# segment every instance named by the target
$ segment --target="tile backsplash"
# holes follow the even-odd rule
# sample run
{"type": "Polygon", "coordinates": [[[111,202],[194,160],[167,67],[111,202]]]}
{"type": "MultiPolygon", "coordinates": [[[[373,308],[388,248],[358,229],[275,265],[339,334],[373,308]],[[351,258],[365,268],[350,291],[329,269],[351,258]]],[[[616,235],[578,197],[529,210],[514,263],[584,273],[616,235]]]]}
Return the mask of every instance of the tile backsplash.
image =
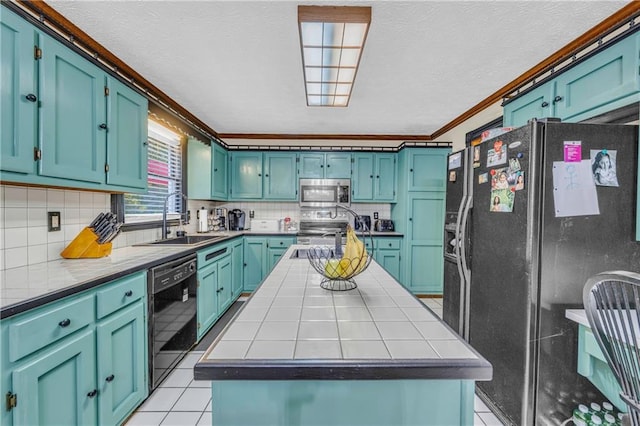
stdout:
{"type": "Polygon", "coordinates": [[[60,259],[60,253],[69,242],[73,240],[80,230],[90,223],[98,213],[110,210],[110,194],[106,193],[71,190],[0,185],[0,270],[60,259]],[[60,212],[60,231],[48,232],[48,212],[60,212]]]}
{"type": "MultiPolygon", "coordinates": [[[[47,188],[36,188],[7,185],[0,185],[0,270],[13,268],[60,259],[60,253],[75,237],[84,228],[101,212],[111,211],[110,193],[47,188]],[[48,212],[60,212],[61,220],[61,231],[48,231],[48,212]]],[[[300,221],[299,207],[297,202],[216,202],[205,200],[189,200],[187,206],[191,213],[191,222],[183,227],[188,234],[196,233],[196,211],[203,206],[211,211],[218,207],[230,210],[236,208],[243,210],[247,213],[253,209],[256,219],[279,219],[290,217],[295,223],[300,221]]],[[[153,229],[123,232],[113,241],[113,247],[118,248],[159,239],[161,235],[160,228],[153,229]]],[[[390,204],[352,204],[352,209],[360,214],[370,214],[373,218],[373,212],[377,211],[381,218],[390,218],[390,204]]]]}

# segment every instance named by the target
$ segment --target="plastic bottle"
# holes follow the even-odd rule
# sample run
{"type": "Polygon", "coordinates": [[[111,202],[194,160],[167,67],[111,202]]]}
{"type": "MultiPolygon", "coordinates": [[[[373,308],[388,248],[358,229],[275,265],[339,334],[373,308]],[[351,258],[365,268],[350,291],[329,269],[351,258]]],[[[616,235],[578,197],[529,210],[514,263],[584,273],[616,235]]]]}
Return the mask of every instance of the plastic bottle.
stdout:
{"type": "Polygon", "coordinates": [[[603,425],[608,426],[615,426],[616,424],[616,420],[614,416],[610,413],[605,413],[604,416],[604,420],[603,425]]]}
{"type": "Polygon", "coordinates": [[[592,414],[588,423],[589,426],[599,426],[603,425],[603,422],[601,418],[598,414],[592,414]]]}
{"type": "Polygon", "coordinates": [[[587,406],[583,404],[579,404],[577,408],[573,410],[573,420],[575,424],[577,422],[575,421],[580,421],[586,424],[589,421],[590,417],[589,410],[587,406]]]}
{"type": "Polygon", "coordinates": [[[602,404],[602,411],[606,413],[608,413],[614,415],[614,409],[613,405],[609,402],[608,401],[604,401],[602,404]]]}

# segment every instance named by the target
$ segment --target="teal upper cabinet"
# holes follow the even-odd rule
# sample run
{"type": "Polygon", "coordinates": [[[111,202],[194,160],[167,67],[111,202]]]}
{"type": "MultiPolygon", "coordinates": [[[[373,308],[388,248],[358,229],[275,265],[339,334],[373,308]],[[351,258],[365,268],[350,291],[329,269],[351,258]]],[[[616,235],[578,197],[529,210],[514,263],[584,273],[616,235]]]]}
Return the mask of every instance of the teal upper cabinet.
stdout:
{"type": "Polygon", "coordinates": [[[504,126],[521,126],[533,118],[556,117],[563,121],[576,122],[640,101],[640,32],[636,32],[567,69],[560,71],[557,75],[540,86],[516,98],[504,106],[504,126]]]}
{"type": "Polygon", "coordinates": [[[541,119],[552,116],[553,112],[552,102],[553,102],[555,82],[548,82],[515,99],[504,107],[504,126],[519,126],[524,124],[529,120],[533,118],[541,119]]]}
{"type": "Polygon", "coordinates": [[[228,174],[227,172],[228,156],[227,150],[214,142],[212,142],[212,157],[213,155],[211,176],[212,180],[211,185],[212,190],[211,194],[212,198],[219,200],[226,200],[228,197],[228,174]]]}
{"type": "Polygon", "coordinates": [[[373,200],[374,186],[374,153],[353,153],[353,168],[352,191],[352,202],[365,201],[369,201],[373,200]]]}
{"type": "Polygon", "coordinates": [[[297,157],[295,153],[287,152],[242,151],[230,153],[230,173],[231,187],[228,199],[233,200],[272,200],[293,201],[297,200],[297,157]]]}
{"type": "Polygon", "coordinates": [[[351,178],[351,153],[340,152],[336,153],[328,153],[314,152],[312,153],[301,153],[299,159],[300,165],[299,178],[351,178]]]}
{"type": "Polygon", "coordinates": [[[275,152],[271,153],[264,153],[264,178],[263,182],[264,194],[264,199],[288,200],[293,201],[297,200],[297,156],[293,153],[280,153],[275,152]]]}
{"type": "Polygon", "coordinates": [[[447,164],[445,160],[449,150],[439,149],[413,149],[408,152],[408,191],[446,191],[446,170],[447,164]]]}
{"type": "Polygon", "coordinates": [[[107,80],[108,95],[107,100],[107,184],[136,188],[147,190],[147,165],[148,161],[147,152],[148,127],[147,123],[148,107],[148,100],[144,97],[114,78],[108,75],[107,80]]]}
{"type": "Polygon", "coordinates": [[[262,187],[262,152],[254,151],[243,151],[241,152],[232,152],[230,156],[230,170],[231,188],[229,198],[234,200],[241,199],[261,199],[263,194],[262,187]]]}
{"type": "Polygon", "coordinates": [[[300,166],[300,171],[299,178],[324,178],[325,154],[321,153],[301,153],[299,158],[300,166]]]}
{"type": "Polygon", "coordinates": [[[106,117],[105,88],[105,74],[96,66],[82,58],[49,36],[41,34],[42,68],[40,75],[40,92],[41,96],[40,113],[40,146],[42,158],[40,164],[40,174],[46,176],[100,183],[105,179],[107,121],[106,117]]]}
{"type": "Polygon", "coordinates": [[[91,189],[140,192],[147,190],[147,115],[148,103],[145,97],[109,75],[95,64],[52,37],[44,33],[3,6],[0,15],[2,68],[1,119],[0,181],[8,182],[91,189]]]}
{"type": "Polygon", "coordinates": [[[198,199],[207,200],[211,198],[212,192],[212,175],[212,147],[194,138],[189,137],[187,144],[187,195],[189,199],[198,199]]]}
{"type": "Polygon", "coordinates": [[[387,153],[385,154],[376,154],[375,159],[375,172],[374,195],[374,201],[396,202],[397,172],[397,155],[392,153],[387,153]]]}
{"type": "Polygon", "coordinates": [[[564,121],[576,122],[634,102],[640,101],[640,31],[628,37],[560,74],[556,77],[555,116],[559,117],[564,121]]]}
{"type": "Polygon", "coordinates": [[[1,96],[0,133],[1,140],[0,151],[0,170],[21,173],[34,173],[34,149],[37,143],[36,139],[37,131],[37,97],[36,62],[34,58],[34,46],[36,42],[37,35],[32,26],[4,7],[0,9],[1,14],[0,29],[1,33],[0,42],[0,52],[2,67],[0,75],[1,96]]]}

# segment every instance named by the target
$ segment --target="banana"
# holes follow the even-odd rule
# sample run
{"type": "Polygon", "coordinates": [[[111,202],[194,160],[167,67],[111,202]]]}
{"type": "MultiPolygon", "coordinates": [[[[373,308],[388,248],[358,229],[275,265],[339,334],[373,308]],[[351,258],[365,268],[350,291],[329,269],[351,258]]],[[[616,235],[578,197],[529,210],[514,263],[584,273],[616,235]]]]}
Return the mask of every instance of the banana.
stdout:
{"type": "Polygon", "coordinates": [[[352,227],[348,224],[347,228],[346,243],[343,255],[340,261],[340,275],[343,279],[361,271],[365,267],[368,255],[363,242],[358,239],[356,234],[352,227]]]}

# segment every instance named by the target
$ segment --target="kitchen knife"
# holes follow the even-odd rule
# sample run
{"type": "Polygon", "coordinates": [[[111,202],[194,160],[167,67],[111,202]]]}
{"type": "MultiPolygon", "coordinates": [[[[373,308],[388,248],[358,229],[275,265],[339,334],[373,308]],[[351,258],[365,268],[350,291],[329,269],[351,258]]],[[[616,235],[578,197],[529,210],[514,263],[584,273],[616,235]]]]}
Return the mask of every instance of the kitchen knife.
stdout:
{"type": "Polygon", "coordinates": [[[91,223],[89,226],[89,228],[95,229],[95,227],[101,220],[104,216],[104,214],[102,211],[91,223]]]}
{"type": "Polygon", "coordinates": [[[99,244],[103,244],[111,233],[112,232],[115,225],[111,223],[109,223],[106,227],[102,228],[102,229],[98,235],[98,242],[99,244]]]}
{"type": "Polygon", "coordinates": [[[121,225],[122,227],[123,223],[118,223],[113,230],[109,236],[105,239],[103,243],[107,243],[113,241],[118,234],[119,236],[121,225]]]}

